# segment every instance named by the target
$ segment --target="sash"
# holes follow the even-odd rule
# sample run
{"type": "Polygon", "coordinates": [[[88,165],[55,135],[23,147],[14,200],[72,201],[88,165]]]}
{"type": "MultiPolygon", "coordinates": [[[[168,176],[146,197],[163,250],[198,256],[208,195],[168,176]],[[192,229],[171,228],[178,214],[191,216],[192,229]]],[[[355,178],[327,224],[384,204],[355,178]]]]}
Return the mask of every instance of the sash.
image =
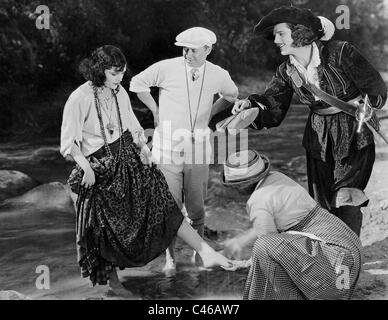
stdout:
{"type": "Polygon", "coordinates": [[[377,134],[383,139],[386,144],[388,144],[388,139],[380,130],[379,132],[380,127],[379,120],[376,114],[372,108],[372,113],[370,118],[364,120],[359,120],[357,114],[359,111],[357,106],[351,103],[343,101],[325,92],[317,87],[313,84],[303,80],[303,79],[296,69],[290,74],[291,79],[297,87],[303,87],[322,101],[324,101],[331,106],[328,108],[312,108],[312,111],[318,114],[325,115],[333,114],[343,112],[350,115],[355,118],[360,122],[359,127],[362,123],[365,123],[369,129],[373,132],[377,134]]]}

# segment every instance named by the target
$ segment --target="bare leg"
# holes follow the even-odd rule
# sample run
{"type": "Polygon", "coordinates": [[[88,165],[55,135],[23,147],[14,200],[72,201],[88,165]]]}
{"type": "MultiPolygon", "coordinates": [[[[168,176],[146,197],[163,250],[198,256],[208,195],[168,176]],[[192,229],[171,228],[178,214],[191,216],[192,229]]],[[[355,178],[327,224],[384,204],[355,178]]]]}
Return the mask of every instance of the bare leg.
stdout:
{"type": "MultiPolygon", "coordinates": [[[[165,178],[168,185],[169,189],[177,204],[182,211],[183,205],[182,191],[183,179],[183,165],[167,164],[159,164],[158,167],[162,172],[165,178]]],[[[162,271],[169,275],[174,275],[176,271],[175,253],[175,249],[176,239],[174,239],[166,251],[166,263],[162,271]]]]}
{"type": "MultiPolygon", "coordinates": [[[[197,251],[193,249],[193,250],[192,254],[190,258],[190,262],[194,265],[199,265],[201,264],[200,259],[201,261],[200,256],[198,252],[195,252],[197,251]]],[[[202,226],[198,228],[194,228],[193,226],[193,230],[203,239],[204,235],[203,228],[204,230],[204,226],[202,224],[202,226]]],[[[189,222],[190,226],[192,226],[191,222],[190,224],[189,222]]]]}
{"type": "Polygon", "coordinates": [[[168,248],[167,247],[166,254],[166,261],[165,265],[162,270],[167,276],[170,276],[175,275],[176,271],[175,253],[175,249],[176,239],[175,237],[168,248]]]}
{"type": "Polygon", "coordinates": [[[117,295],[121,297],[128,298],[134,298],[134,297],[133,293],[125,288],[119,280],[116,268],[114,268],[112,272],[110,274],[108,283],[111,290],[117,295]]]}
{"type": "Polygon", "coordinates": [[[211,267],[218,266],[230,267],[230,261],[224,256],[216,251],[208,245],[188,223],[185,219],[178,230],[178,236],[197,252],[200,256],[203,262],[205,268],[211,267]]]}
{"type": "MultiPolygon", "coordinates": [[[[204,234],[205,210],[205,201],[207,194],[207,185],[209,177],[209,166],[206,164],[193,164],[191,165],[185,165],[184,170],[184,177],[183,181],[184,185],[184,195],[185,193],[184,203],[185,215],[190,219],[192,228],[197,231],[199,236],[203,238],[204,234]]],[[[193,264],[197,264],[198,261],[200,261],[198,253],[194,250],[190,259],[193,264]]]]}

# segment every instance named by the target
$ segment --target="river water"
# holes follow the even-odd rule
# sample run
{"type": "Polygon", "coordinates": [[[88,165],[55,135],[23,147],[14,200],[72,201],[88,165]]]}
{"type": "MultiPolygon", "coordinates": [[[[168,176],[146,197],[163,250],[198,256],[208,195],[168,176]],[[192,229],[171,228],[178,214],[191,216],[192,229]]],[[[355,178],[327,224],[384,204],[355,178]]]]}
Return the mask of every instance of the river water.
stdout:
{"type": "MultiPolygon", "coordinates": [[[[116,299],[121,298],[112,295],[105,286],[90,287],[88,280],[80,277],[76,259],[75,240],[75,223],[74,212],[70,213],[68,208],[59,207],[55,210],[47,210],[47,205],[43,207],[31,202],[27,205],[16,201],[10,206],[0,206],[0,290],[15,290],[36,299],[116,299]],[[49,288],[42,288],[40,275],[45,267],[49,272],[49,288]]],[[[240,299],[243,291],[247,270],[239,270],[235,272],[228,272],[221,270],[201,270],[187,262],[192,251],[182,242],[178,241],[178,255],[177,275],[170,277],[165,276],[161,271],[164,261],[164,256],[159,257],[144,267],[128,269],[118,273],[126,288],[142,299],[240,299]]],[[[281,127],[268,130],[249,132],[249,147],[270,156],[273,168],[281,170],[305,186],[306,181],[304,159],[304,150],[301,145],[304,125],[307,117],[307,108],[302,106],[293,106],[281,127]]],[[[207,209],[206,223],[212,232],[208,233],[208,240],[214,248],[220,249],[222,240],[242,231],[248,227],[248,220],[244,211],[246,199],[222,187],[219,182],[220,164],[211,165],[208,199],[206,203],[207,209]]],[[[72,166],[59,157],[44,161],[33,162],[29,156],[42,147],[57,147],[58,141],[47,140],[38,144],[9,143],[0,145],[0,169],[20,170],[41,183],[57,181],[65,183],[72,166]]],[[[48,194],[45,200],[55,202],[57,196],[48,194]]]]}

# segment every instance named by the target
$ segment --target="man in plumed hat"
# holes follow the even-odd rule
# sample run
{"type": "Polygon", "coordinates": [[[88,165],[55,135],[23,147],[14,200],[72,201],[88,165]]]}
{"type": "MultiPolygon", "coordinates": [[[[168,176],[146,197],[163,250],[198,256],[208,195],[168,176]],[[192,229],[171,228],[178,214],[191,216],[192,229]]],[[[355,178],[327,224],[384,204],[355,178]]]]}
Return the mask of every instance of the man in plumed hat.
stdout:
{"type": "Polygon", "coordinates": [[[252,126],[258,129],[274,127],[280,125],[287,113],[294,93],[298,95],[301,102],[307,104],[310,110],[303,138],[303,145],[306,150],[308,183],[310,193],[320,205],[346,222],[356,234],[360,235],[362,220],[361,207],[366,206],[369,200],[363,192],[370,177],[375,157],[375,145],[372,130],[378,131],[377,118],[373,110],[383,108],[387,98],[387,88],[381,76],[353,45],[346,41],[336,41],[331,39],[335,30],[333,23],[326,18],[314,15],[310,10],[293,7],[281,7],[273,10],[256,25],[255,30],[269,39],[279,48],[280,54],[289,57],[277,69],[275,74],[263,94],[250,94],[247,99],[237,101],[231,113],[237,113],[249,107],[259,107],[260,111],[252,126]]]}
{"type": "MultiPolygon", "coordinates": [[[[194,27],[184,31],[177,35],[175,45],[183,48],[183,56],[157,62],[131,79],[130,90],[137,93],[138,97],[153,112],[155,127],[152,152],[156,162],[166,178],[170,190],[176,201],[181,208],[185,208],[194,228],[203,236],[205,211],[204,206],[211,159],[210,130],[208,126],[210,118],[235,101],[238,95],[238,90],[227,71],[206,60],[216,42],[216,35],[210,30],[200,27],[194,27]],[[159,99],[158,104],[150,93],[150,87],[159,87],[159,99]],[[213,106],[213,101],[216,94],[221,96],[213,106]]],[[[174,249],[174,242],[167,251],[164,270],[169,273],[174,272],[176,267],[174,249]]]]}

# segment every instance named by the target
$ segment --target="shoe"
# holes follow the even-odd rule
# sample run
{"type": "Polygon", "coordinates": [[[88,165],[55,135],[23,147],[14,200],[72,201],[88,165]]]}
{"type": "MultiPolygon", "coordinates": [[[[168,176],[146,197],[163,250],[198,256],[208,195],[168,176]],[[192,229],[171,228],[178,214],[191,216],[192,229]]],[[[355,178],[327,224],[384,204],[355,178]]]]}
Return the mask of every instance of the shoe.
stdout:
{"type": "Polygon", "coordinates": [[[233,115],[221,121],[216,124],[216,129],[219,131],[223,131],[226,129],[244,129],[251,125],[257,117],[259,113],[260,109],[261,108],[251,108],[242,111],[239,113],[233,115]]]}
{"type": "Polygon", "coordinates": [[[235,271],[239,269],[249,268],[251,265],[251,259],[247,259],[249,260],[231,260],[232,267],[224,267],[222,266],[220,267],[227,271],[235,271]]]}

